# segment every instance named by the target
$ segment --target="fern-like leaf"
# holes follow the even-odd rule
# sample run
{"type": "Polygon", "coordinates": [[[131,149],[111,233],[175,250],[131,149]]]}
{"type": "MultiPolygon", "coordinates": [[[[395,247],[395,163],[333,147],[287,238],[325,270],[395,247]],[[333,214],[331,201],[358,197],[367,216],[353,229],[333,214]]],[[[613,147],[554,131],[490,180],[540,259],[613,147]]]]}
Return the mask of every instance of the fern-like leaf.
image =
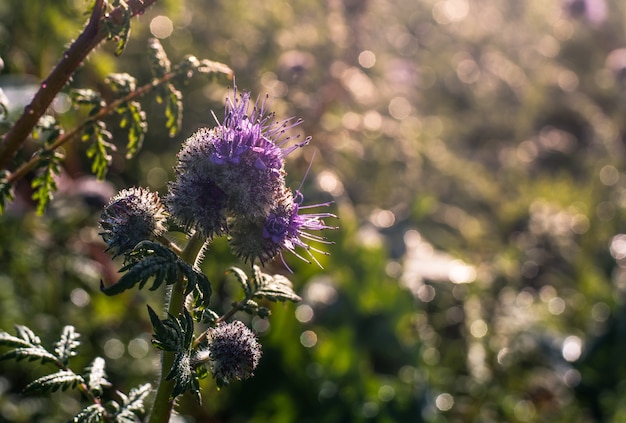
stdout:
{"type": "Polygon", "coordinates": [[[13,186],[8,181],[8,171],[4,170],[0,170],[0,215],[2,215],[6,209],[6,204],[13,201],[14,197],[13,186]]]}
{"type": "Polygon", "coordinates": [[[57,372],[40,378],[32,382],[24,388],[24,393],[43,392],[54,392],[60,389],[64,391],[70,388],[74,388],[79,384],[84,383],[84,379],[80,375],[68,370],[61,370],[57,372]]]}
{"type": "Polygon", "coordinates": [[[183,109],[182,96],[181,92],[176,89],[172,84],[168,84],[168,93],[165,99],[165,105],[166,127],[169,131],[169,136],[174,137],[179,132],[182,122],[183,109]]]}
{"type": "Polygon", "coordinates": [[[10,351],[1,356],[0,360],[11,359],[15,359],[16,361],[20,361],[25,359],[29,361],[40,361],[43,363],[52,362],[50,363],[60,364],[56,356],[47,351],[46,349],[40,346],[36,346],[34,347],[29,347],[17,348],[10,351]]]}
{"type": "Polygon", "coordinates": [[[287,301],[298,302],[302,299],[293,291],[293,286],[290,280],[284,276],[279,274],[273,275],[262,273],[260,268],[255,265],[253,269],[254,275],[253,282],[255,287],[254,294],[254,298],[264,298],[273,301],[287,301]]]}
{"type": "Polygon", "coordinates": [[[141,149],[145,135],[148,129],[148,125],[145,112],[143,111],[139,102],[134,101],[128,103],[124,108],[118,109],[118,113],[122,113],[123,117],[120,123],[120,128],[128,128],[128,142],[126,148],[126,158],[129,159],[135,156],[137,152],[141,149]]]}
{"type": "Polygon", "coordinates": [[[122,399],[122,403],[118,411],[115,416],[117,421],[124,421],[135,422],[137,415],[144,413],[145,409],[144,402],[146,398],[152,391],[152,386],[148,383],[132,389],[127,396],[121,393],[118,393],[122,399]]]}
{"type": "Polygon", "coordinates": [[[74,327],[70,325],[64,327],[61,336],[59,340],[55,345],[55,353],[60,362],[67,365],[70,358],[77,355],[76,348],[81,344],[78,340],[80,334],[76,332],[74,327]]]}
{"type": "Polygon", "coordinates": [[[120,56],[124,51],[129,38],[131,27],[130,29],[131,18],[132,16],[130,8],[125,0],[114,0],[111,6],[121,8],[123,13],[122,16],[122,22],[118,24],[109,19],[107,19],[103,22],[107,31],[107,39],[116,41],[117,43],[115,53],[116,56],[120,56]]]}
{"type": "Polygon", "coordinates": [[[137,285],[141,289],[149,280],[153,280],[150,290],[157,290],[163,283],[170,285],[176,282],[183,275],[187,280],[185,295],[197,290],[201,303],[208,304],[211,294],[211,285],[205,275],[200,271],[182,260],[172,251],[161,244],[149,241],[143,241],[137,245],[129,255],[129,263],[120,269],[120,272],[126,272],[115,285],[101,289],[107,295],[116,295],[137,285]]]}
{"type": "Polygon", "coordinates": [[[82,140],[86,140],[93,139],[91,146],[87,149],[86,154],[88,158],[92,159],[91,171],[94,173],[99,180],[103,180],[105,176],[112,159],[111,152],[116,151],[116,146],[110,142],[112,138],[112,134],[107,130],[106,125],[103,121],[98,120],[88,127],[82,137],[82,140]]]}
{"type": "Polygon", "coordinates": [[[104,420],[106,414],[106,410],[99,404],[92,404],[84,409],[72,419],[72,423],[102,423],[104,420]]]}
{"type": "Polygon", "coordinates": [[[253,288],[245,272],[241,269],[235,266],[228,268],[227,273],[232,273],[235,277],[238,283],[243,287],[244,293],[246,297],[251,297],[253,288]]]}
{"type": "Polygon", "coordinates": [[[193,319],[189,312],[185,309],[180,317],[175,317],[169,314],[168,318],[161,320],[154,311],[153,309],[148,306],[149,317],[155,331],[152,342],[158,348],[166,351],[175,352],[180,352],[187,351],[190,347],[193,341],[194,324],[193,319]]]}
{"type": "Polygon", "coordinates": [[[171,64],[169,59],[159,40],[155,38],[151,38],[148,43],[148,47],[150,55],[151,64],[151,68],[153,76],[158,79],[162,78],[171,71],[171,64]]]}
{"type": "Polygon", "coordinates": [[[31,184],[34,191],[32,197],[37,203],[37,214],[42,215],[46,207],[53,197],[53,193],[57,190],[55,176],[59,174],[60,170],[60,164],[64,156],[58,152],[49,150],[42,150],[40,153],[41,161],[39,162],[40,172],[36,175],[31,184]]]}
{"type": "Polygon", "coordinates": [[[20,325],[16,325],[15,328],[17,336],[13,336],[8,333],[4,331],[0,332],[0,345],[15,347],[39,347],[41,343],[40,338],[29,328],[25,326],[20,325]]]}
{"type": "Polygon", "coordinates": [[[100,396],[103,392],[103,388],[112,386],[111,384],[106,378],[107,376],[105,370],[105,360],[100,357],[96,357],[92,363],[86,369],[88,372],[86,376],[86,381],[88,389],[96,396],[100,396]]]}

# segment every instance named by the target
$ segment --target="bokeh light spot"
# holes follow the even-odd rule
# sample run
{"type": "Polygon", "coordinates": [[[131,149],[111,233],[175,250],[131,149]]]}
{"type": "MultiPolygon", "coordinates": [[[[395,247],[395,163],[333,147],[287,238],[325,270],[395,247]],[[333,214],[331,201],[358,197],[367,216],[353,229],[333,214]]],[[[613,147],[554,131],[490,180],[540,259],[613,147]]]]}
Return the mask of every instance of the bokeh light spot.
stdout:
{"type": "Polygon", "coordinates": [[[307,348],[310,348],[316,345],[318,340],[317,334],[313,331],[312,330],[308,330],[304,332],[303,332],[300,337],[300,341],[303,346],[307,348]]]}
{"type": "Polygon", "coordinates": [[[169,37],[172,33],[174,28],[171,19],[166,16],[160,15],[152,19],[149,26],[151,34],[156,38],[163,39],[169,37]]]}
{"type": "Polygon", "coordinates": [[[359,64],[364,68],[371,68],[375,65],[376,61],[376,56],[373,52],[368,50],[364,50],[359,54],[358,59],[359,64]]]}
{"type": "Polygon", "coordinates": [[[435,400],[435,404],[438,409],[442,411],[447,411],[451,409],[453,407],[454,403],[454,399],[452,395],[448,393],[443,393],[439,395],[438,395],[435,400]]]}

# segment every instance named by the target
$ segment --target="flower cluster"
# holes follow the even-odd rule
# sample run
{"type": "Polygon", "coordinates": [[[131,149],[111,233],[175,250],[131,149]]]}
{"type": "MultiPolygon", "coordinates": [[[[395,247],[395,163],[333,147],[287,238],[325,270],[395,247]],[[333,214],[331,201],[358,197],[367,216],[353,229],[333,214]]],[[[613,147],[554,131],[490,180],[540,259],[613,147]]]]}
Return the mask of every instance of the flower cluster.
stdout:
{"type": "Polygon", "coordinates": [[[223,323],[208,330],[207,335],[208,346],[205,350],[199,351],[195,361],[199,363],[208,362],[213,376],[221,383],[227,383],[234,380],[241,380],[251,377],[259,362],[261,355],[261,347],[254,333],[242,321],[234,321],[230,323],[223,323]]]}
{"type": "Polygon", "coordinates": [[[113,256],[126,255],[141,241],[152,239],[160,235],[165,231],[166,213],[158,195],[143,188],[131,188],[120,191],[103,210],[100,222],[102,230],[100,234],[107,245],[107,249],[113,256]]]}
{"type": "Polygon", "coordinates": [[[308,232],[331,228],[321,219],[335,216],[329,213],[300,214],[302,195],[298,192],[294,195],[285,183],[284,157],[292,151],[307,144],[309,140],[291,143],[294,138],[287,135],[287,131],[298,125],[301,121],[291,119],[276,121],[274,114],[266,112],[266,100],[251,107],[250,93],[244,92],[238,99],[236,90],[233,96],[227,100],[224,121],[212,129],[200,129],[186,141],[178,155],[175,180],[170,185],[165,202],[170,215],[186,228],[201,231],[207,238],[228,233],[233,251],[245,261],[259,260],[262,264],[286,250],[309,262],[304,256],[296,252],[296,247],[304,248],[313,261],[317,261],[310,251],[320,251],[308,246],[307,241],[325,242],[324,238],[308,232]]]}

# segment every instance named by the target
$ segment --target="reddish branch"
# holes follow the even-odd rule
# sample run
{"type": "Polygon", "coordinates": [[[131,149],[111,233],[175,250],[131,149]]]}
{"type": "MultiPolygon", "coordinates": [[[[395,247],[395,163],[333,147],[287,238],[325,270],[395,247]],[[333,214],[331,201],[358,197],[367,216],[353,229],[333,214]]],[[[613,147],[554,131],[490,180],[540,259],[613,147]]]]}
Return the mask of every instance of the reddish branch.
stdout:
{"type": "MultiPolygon", "coordinates": [[[[116,24],[122,24],[124,11],[121,7],[114,8],[110,13],[106,13],[107,2],[103,0],[96,0],[88,23],[79,37],[75,40],[59,62],[42,84],[30,104],[26,106],[23,113],[8,132],[0,139],[0,169],[5,169],[30,134],[40,118],[45,112],[57,94],[66,84],[78,67],[95,47],[107,37],[106,20],[116,24]]],[[[132,16],[140,15],[157,0],[128,0],[127,2],[132,16]]]]}

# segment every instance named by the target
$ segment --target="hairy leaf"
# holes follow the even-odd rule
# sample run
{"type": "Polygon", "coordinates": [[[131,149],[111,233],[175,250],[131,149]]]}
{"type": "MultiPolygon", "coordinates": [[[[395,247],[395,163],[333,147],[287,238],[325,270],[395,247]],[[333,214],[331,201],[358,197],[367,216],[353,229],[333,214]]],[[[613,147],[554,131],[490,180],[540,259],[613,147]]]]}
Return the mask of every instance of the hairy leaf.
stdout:
{"type": "Polygon", "coordinates": [[[7,176],[8,178],[8,171],[4,170],[0,170],[0,215],[3,214],[6,208],[6,203],[14,201],[14,194],[12,185],[8,181],[7,176]]]}
{"type": "Polygon", "coordinates": [[[251,285],[245,272],[241,269],[233,266],[227,269],[227,273],[232,273],[243,289],[246,297],[252,296],[252,291],[253,287],[251,285]]]}
{"type": "Polygon", "coordinates": [[[65,365],[67,365],[70,358],[77,355],[76,348],[81,344],[78,340],[80,334],[76,332],[74,327],[70,325],[66,325],[63,329],[61,336],[59,340],[55,345],[55,353],[60,361],[65,365]]]}
{"type": "Polygon", "coordinates": [[[182,122],[183,107],[182,98],[182,94],[172,85],[168,83],[168,93],[165,98],[165,105],[166,127],[169,131],[169,136],[174,137],[179,132],[182,122]]]}
{"type": "Polygon", "coordinates": [[[86,382],[89,389],[94,395],[99,396],[102,394],[103,388],[111,386],[111,383],[106,379],[105,364],[105,360],[100,357],[96,357],[87,369],[88,373],[86,377],[86,382]]]}
{"type": "Polygon", "coordinates": [[[110,142],[112,138],[112,134],[106,129],[106,124],[100,120],[95,122],[86,129],[82,137],[83,141],[90,139],[94,139],[91,145],[86,152],[87,157],[92,159],[91,171],[96,175],[98,179],[103,180],[105,176],[112,159],[111,152],[116,150],[116,146],[110,142]]]}
{"type": "Polygon", "coordinates": [[[149,241],[143,241],[137,245],[129,255],[129,263],[122,268],[119,272],[126,272],[115,285],[105,288],[101,288],[106,295],[114,295],[120,293],[137,285],[141,288],[151,279],[153,280],[150,290],[155,290],[163,284],[169,285],[174,283],[183,275],[187,281],[184,295],[197,291],[197,301],[208,305],[211,294],[211,286],[206,276],[200,271],[182,260],[172,251],[161,244],[149,241]]]}
{"type": "Polygon", "coordinates": [[[72,423],[103,423],[106,410],[99,404],[92,404],[84,409],[72,419],[72,423]]]}
{"type": "Polygon", "coordinates": [[[253,282],[255,287],[254,294],[254,298],[265,298],[272,301],[288,301],[297,302],[301,301],[301,297],[295,294],[291,281],[284,276],[279,274],[273,275],[262,273],[258,266],[254,266],[254,275],[253,282]]]}
{"type": "Polygon", "coordinates": [[[85,381],[82,376],[78,375],[71,371],[65,370],[61,370],[57,372],[40,378],[32,382],[24,388],[24,393],[41,392],[54,392],[60,389],[65,390],[72,388],[85,381]]]}
{"type": "Polygon", "coordinates": [[[149,50],[151,62],[151,68],[153,76],[158,79],[163,78],[166,74],[170,72],[171,68],[171,64],[164,49],[163,48],[159,40],[155,38],[151,38],[148,43],[149,50]]]}
{"type": "Polygon", "coordinates": [[[137,81],[134,77],[127,73],[114,73],[107,76],[104,81],[109,87],[112,91],[122,96],[136,90],[137,85],[137,81]]]}
{"type": "Polygon", "coordinates": [[[53,197],[53,193],[57,190],[55,176],[59,174],[60,170],[60,164],[64,156],[58,152],[44,149],[39,154],[42,159],[38,164],[40,171],[30,184],[34,191],[32,197],[37,203],[37,214],[42,215],[46,207],[53,197]]]}
{"type": "Polygon", "coordinates": [[[194,324],[192,317],[189,312],[184,308],[181,317],[175,317],[168,314],[168,318],[161,320],[154,311],[153,309],[148,306],[148,310],[151,322],[155,331],[152,342],[158,348],[166,351],[175,352],[183,352],[188,350],[193,342],[194,324]]]}
{"type": "Polygon", "coordinates": [[[115,52],[115,56],[120,56],[123,52],[126,46],[131,30],[130,26],[132,14],[129,5],[123,0],[112,0],[112,6],[121,8],[123,13],[122,17],[122,21],[120,24],[114,23],[112,19],[104,19],[104,25],[107,31],[107,40],[115,40],[117,44],[115,52]]]}
{"type": "Polygon", "coordinates": [[[135,388],[131,389],[128,396],[118,392],[123,401],[119,411],[118,411],[116,417],[129,415],[129,417],[144,412],[144,400],[152,391],[152,386],[148,383],[135,388]]]}
{"type": "Polygon", "coordinates": [[[17,337],[13,336],[4,331],[0,332],[0,345],[10,346],[17,347],[36,347],[40,346],[41,342],[40,338],[29,328],[25,326],[19,325],[15,326],[17,337]]]}
{"type": "Polygon", "coordinates": [[[167,285],[175,283],[178,277],[178,258],[175,253],[166,247],[160,244],[148,241],[143,241],[137,245],[129,255],[130,262],[119,270],[122,272],[126,272],[115,285],[101,289],[107,295],[115,295],[133,287],[138,284],[141,289],[150,279],[154,279],[151,290],[155,290],[165,282],[167,285]]]}
{"type": "Polygon", "coordinates": [[[29,361],[35,361],[39,360],[43,363],[49,362],[57,364],[59,363],[57,357],[49,352],[44,348],[40,346],[30,347],[17,348],[6,353],[0,357],[0,360],[10,359],[14,359],[18,361],[25,359],[29,361]]]}
{"type": "Polygon", "coordinates": [[[101,107],[103,102],[101,95],[96,91],[91,89],[75,89],[70,91],[70,97],[73,104],[78,105],[87,105],[101,107]]]}
{"type": "Polygon", "coordinates": [[[148,125],[145,112],[143,111],[139,102],[134,101],[129,103],[122,108],[118,109],[118,113],[123,115],[120,125],[121,128],[128,128],[128,142],[126,148],[126,158],[129,159],[135,156],[137,152],[141,149],[146,132],[147,134],[148,125]]]}

